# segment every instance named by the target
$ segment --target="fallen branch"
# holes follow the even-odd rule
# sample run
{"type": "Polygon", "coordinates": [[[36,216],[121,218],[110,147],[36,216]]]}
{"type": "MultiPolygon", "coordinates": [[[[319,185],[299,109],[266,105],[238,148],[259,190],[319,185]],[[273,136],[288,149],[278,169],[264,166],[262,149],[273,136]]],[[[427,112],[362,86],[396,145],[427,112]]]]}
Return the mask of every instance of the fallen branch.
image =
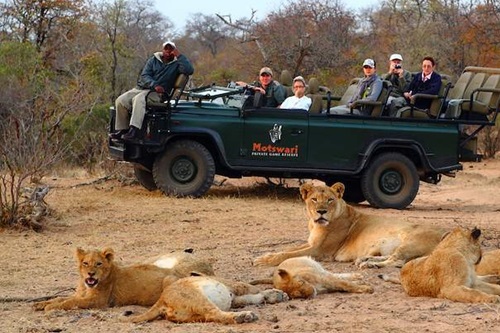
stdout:
{"type": "Polygon", "coordinates": [[[17,302],[36,302],[49,300],[60,296],[70,296],[68,295],[60,295],[63,293],[70,291],[74,292],[76,288],[69,288],[60,291],[52,295],[45,296],[33,298],[21,297],[6,297],[0,298],[0,302],[2,303],[17,302]]]}

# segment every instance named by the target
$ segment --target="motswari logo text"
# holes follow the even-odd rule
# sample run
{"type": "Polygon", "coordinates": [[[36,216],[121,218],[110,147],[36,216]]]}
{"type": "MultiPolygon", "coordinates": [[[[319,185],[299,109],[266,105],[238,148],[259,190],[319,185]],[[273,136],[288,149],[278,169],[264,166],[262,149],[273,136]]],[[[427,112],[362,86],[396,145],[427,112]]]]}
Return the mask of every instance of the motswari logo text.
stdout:
{"type": "Polygon", "coordinates": [[[299,146],[297,145],[290,147],[283,147],[277,146],[270,144],[265,144],[254,142],[252,146],[252,156],[270,156],[293,157],[299,157],[299,146]]]}

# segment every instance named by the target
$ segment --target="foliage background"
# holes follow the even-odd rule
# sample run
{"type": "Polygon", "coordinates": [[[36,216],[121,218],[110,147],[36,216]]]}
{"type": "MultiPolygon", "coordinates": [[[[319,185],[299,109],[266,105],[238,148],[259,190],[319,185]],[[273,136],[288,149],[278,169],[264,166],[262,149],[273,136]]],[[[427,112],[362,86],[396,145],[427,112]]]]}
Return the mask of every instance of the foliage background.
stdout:
{"type": "MultiPolygon", "coordinates": [[[[171,20],[157,11],[150,0],[0,0],[0,155],[0,203],[2,218],[15,219],[12,212],[19,203],[19,190],[27,180],[39,179],[61,163],[82,166],[91,172],[105,165],[108,109],[118,95],[132,87],[147,57],[159,49],[163,41],[173,38],[181,51],[191,59],[195,67],[194,86],[216,83],[223,85],[232,80],[254,81],[260,67],[265,65],[274,68],[276,79],[284,68],[307,78],[315,77],[337,94],[341,94],[350,80],[360,75],[359,63],[368,56],[378,62],[379,72],[384,73],[390,53],[403,53],[405,68],[418,72],[422,56],[431,55],[438,61],[437,70],[455,77],[468,65],[500,67],[500,4],[498,0],[382,0],[377,6],[357,12],[348,9],[341,0],[285,0],[276,11],[257,21],[252,12],[246,17],[218,17],[197,13],[187,22],[185,31],[177,32],[171,20]]],[[[484,136],[484,150],[491,156],[498,150],[498,130],[493,129],[484,136]]]]}

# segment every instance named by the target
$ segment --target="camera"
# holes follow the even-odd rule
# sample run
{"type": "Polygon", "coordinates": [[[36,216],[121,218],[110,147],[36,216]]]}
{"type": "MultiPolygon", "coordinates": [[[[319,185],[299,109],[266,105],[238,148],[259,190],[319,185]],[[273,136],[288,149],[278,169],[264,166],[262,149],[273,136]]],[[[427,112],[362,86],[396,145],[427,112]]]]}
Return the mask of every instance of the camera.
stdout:
{"type": "Polygon", "coordinates": [[[402,68],[401,64],[395,64],[394,67],[396,69],[401,69],[402,68]]]}

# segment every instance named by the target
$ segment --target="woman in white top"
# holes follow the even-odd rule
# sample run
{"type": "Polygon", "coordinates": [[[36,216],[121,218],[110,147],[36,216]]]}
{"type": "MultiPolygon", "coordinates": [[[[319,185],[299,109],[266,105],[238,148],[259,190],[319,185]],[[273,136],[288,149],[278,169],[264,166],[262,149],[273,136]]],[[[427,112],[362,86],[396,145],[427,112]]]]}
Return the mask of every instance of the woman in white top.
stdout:
{"type": "Polygon", "coordinates": [[[308,111],[310,107],[312,102],[311,98],[305,96],[305,88],[306,86],[304,78],[302,76],[298,76],[293,79],[293,83],[292,88],[294,95],[287,98],[284,101],[280,106],[280,108],[285,109],[303,109],[308,111]]]}

